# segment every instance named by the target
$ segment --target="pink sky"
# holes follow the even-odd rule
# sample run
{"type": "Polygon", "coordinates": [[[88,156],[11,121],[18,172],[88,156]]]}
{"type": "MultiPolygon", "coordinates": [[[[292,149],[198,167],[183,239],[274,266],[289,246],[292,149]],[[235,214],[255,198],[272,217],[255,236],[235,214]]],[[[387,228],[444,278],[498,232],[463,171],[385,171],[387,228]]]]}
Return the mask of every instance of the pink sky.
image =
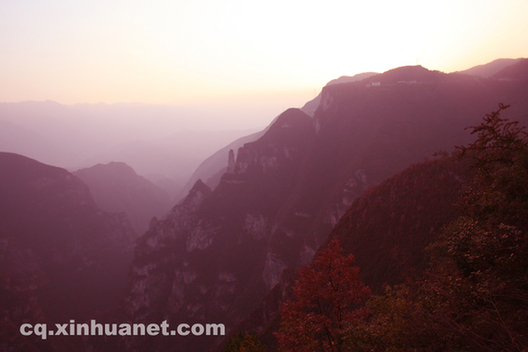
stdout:
{"type": "Polygon", "coordinates": [[[398,66],[420,64],[428,68],[448,72],[461,70],[499,58],[528,57],[528,0],[482,1],[462,0],[434,1],[310,1],[272,0],[258,2],[237,0],[149,1],[54,1],[20,0],[0,2],[0,102],[53,100],[63,104],[133,102],[176,104],[223,102],[227,104],[250,104],[252,100],[268,100],[279,106],[299,106],[310,99],[330,80],[340,76],[369,71],[381,72],[398,66]]]}

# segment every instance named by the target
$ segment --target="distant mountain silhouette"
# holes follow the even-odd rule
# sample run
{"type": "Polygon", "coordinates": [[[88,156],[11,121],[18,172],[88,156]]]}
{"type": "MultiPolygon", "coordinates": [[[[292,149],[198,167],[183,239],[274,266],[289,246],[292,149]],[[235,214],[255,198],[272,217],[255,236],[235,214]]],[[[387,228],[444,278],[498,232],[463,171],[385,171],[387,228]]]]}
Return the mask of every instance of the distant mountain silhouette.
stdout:
{"type": "Polygon", "coordinates": [[[515,64],[522,59],[498,59],[489,63],[472,67],[472,68],[462,71],[457,71],[460,73],[472,75],[479,76],[486,78],[490,78],[491,77],[506,67],[515,64]]]}
{"type": "MultiPolygon", "coordinates": [[[[99,163],[105,164],[114,161],[125,162],[141,175],[155,181],[162,179],[168,179],[173,181],[158,184],[167,187],[166,191],[171,192],[171,198],[176,195],[174,190],[182,187],[202,160],[233,140],[251,132],[253,130],[228,130],[210,126],[203,122],[207,114],[196,112],[191,107],[131,103],[113,104],[87,104],[65,105],[50,101],[40,102],[29,101],[17,103],[0,103],[0,151],[16,153],[53,165],[73,170],[92,166],[99,163]]],[[[226,112],[215,111],[210,114],[218,119],[226,112]]]]}
{"type": "Polygon", "coordinates": [[[528,59],[519,59],[516,63],[506,67],[492,76],[493,78],[503,80],[528,80],[528,59]]]}
{"type": "Polygon", "coordinates": [[[379,72],[363,72],[365,73],[360,73],[353,76],[342,76],[336,79],[334,79],[330,81],[325,85],[327,86],[337,84],[349,83],[359,81],[361,81],[375,75],[379,75],[379,72]]]}
{"type": "MultiPolygon", "coordinates": [[[[474,138],[463,129],[477,123],[485,114],[495,110],[499,103],[512,104],[506,115],[524,118],[528,107],[528,81],[505,82],[428,70],[420,66],[408,66],[394,69],[359,81],[326,86],[321,93],[321,100],[313,118],[297,109],[291,109],[281,114],[262,137],[228,154],[226,171],[217,187],[212,190],[200,181],[182,201],[167,216],[152,224],[148,232],[139,239],[133,264],[133,273],[125,304],[129,319],[141,321],[166,317],[172,321],[222,321],[231,329],[257,306],[267,291],[281,281],[281,275],[286,268],[296,268],[308,262],[352,203],[370,187],[379,183],[439,150],[452,150],[453,146],[467,143],[474,138]]],[[[153,348],[181,350],[204,349],[214,343],[212,338],[187,339],[185,345],[166,346],[160,339],[147,342],[153,348]]],[[[147,341],[136,345],[139,350],[146,349],[147,341]]]]}
{"type": "Polygon", "coordinates": [[[105,165],[99,164],[92,167],[79,170],[72,173],[83,181],[89,187],[95,202],[102,210],[114,213],[125,212],[127,215],[133,227],[138,234],[144,233],[148,228],[150,222],[153,217],[160,217],[166,214],[171,208],[171,199],[167,193],[142,176],[137,175],[135,171],[129,166],[121,162],[112,162],[105,165]]]}
{"type": "Polygon", "coordinates": [[[31,155],[35,158],[39,159],[42,157],[46,157],[46,154],[50,152],[58,152],[60,151],[59,147],[52,142],[33,130],[19,125],[11,121],[6,121],[0,120],[0,151],[16,153],[22,155],[31,155]],[[26,141],[26,143],[22,143],[21,141],[26,141]]]}

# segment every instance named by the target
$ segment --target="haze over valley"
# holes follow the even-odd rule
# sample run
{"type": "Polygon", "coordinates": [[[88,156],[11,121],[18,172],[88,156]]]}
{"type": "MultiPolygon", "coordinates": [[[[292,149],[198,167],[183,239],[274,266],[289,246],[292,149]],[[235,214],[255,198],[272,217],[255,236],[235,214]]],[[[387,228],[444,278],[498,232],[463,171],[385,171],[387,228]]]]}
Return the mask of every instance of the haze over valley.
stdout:
{"type": "MultiPolygon", "coordinates": [[[[528,123],[528,59],[512,59],[489,63],[477,69],[488,77],[459,72],[448,74],[418,66],[398,67],[380,74],[371,73],[335,79],[325,86],[320,94],[300,108],[289,108],[257,132],[243,131],[164,133],[166,155],[161,148],[148,148],[147,138],[164,132],[154,122],[163,118],[146,119],[156,106],[142,106],[145,116],[132,115],[133,126],[125,116],[106,115],[104,120],[89,114],[79,127],[70,120],[67,113],[80,108],[50,102],[2,104],[4,110],[28,125],[9,146],[66,162],[76,162],[75,153],[101,152],[95,159],[85,158],[87,166],[69,171],[7,151],[1,153],[2,218],[3,258],[6,268],[1,290],[17,304],[4,307],[9,328],[14,330],[22,319],[50,319],[70,314],[80,320],[94,316],[137,323],[166,320],[171,324],[183,321],[205,322],[222,321],[228,332],[259,333],[260,341],[276,351],[278,341],[268,336],[277,331],[278,306],[291,296],[287,292],[292,283],[291,271],[311,262],[313,255],[326,245],[328,233],[340,238],[348,253],[355,253],[363,272],[361,278],[378,294],[384,285],[401,282],[403,273],[385,261],[394,254],[420,272],[424,266],[423,249],[438,238],[442,227],[460,214],[450,206],[467,186],[471,175],[466,163],[456,163],[448,156],[455,146],[470,143],[474,138],[464,128],[475,124],[502,101],[512,102],[504,116],[528,123]],[[176,198],[147,178],[156,174],[177,184],[167,171],[178,166],[186,171],[185,186],[176,198]],[[34,147],[36,132],[28,133],[30,125],[63,148],[34,147]],[[84,305],[76,300],[90,286],[99,293],[84,305]],[[132,145],[128,153],[113,154],[114,148],[103,148],[120,140],[121,146],[132,145]],[[394,194],[381,203],[390,207],[368,206],[373,200],[384,198],[388,186],[394,194]],[[343,215],[365,224],[350,232],[351,225],[343,225],[343,215]],[[373,218],[385,216],[381,232],[371,231],[373,218]],[[197,160],[186,167],[175,154],[197,160]],[[401,215],[389,214],[398,202],[401,215]],[[409,224],[403,220],[412,214],[418,217],[409,224]],[[430,159],[439,159],[419,166],[415,164],[430,159]],[[103,282],[117,280],[106,289],[103,282]],[[58,112],[57,118],[47,118],[51,112],[58,112]],[[66,267],[83,274],[74,276],[66,267]],[[198,168],[200,153],[206,156],[198,168]],[[145,179],[132,165],[145,172],[145,179]],[[414,185],[416,193],[406,187],[414,185]]],[[[160,339],[149,337],[114,339],[111,345],[92,337],[78,345],[76,350],[123,348],[133,350],[152,349],[191,351],[223,347],[223,337],[160,339]]],[[[47,348],[67,346],[69,341],[59,338],[49,345],[40,339],[26,339],[2,337],[15,347],[25,343],[47,348]]],[[[82,106],[107,111],[115,106],[82,106]]],[[[119,109],[131,109],[127,103],[119,109]]]]}
{"type": "Polygon", "coordinates": [[[164,187],[175,198],[196,167],[207,157],[232,141],[257,130],[257,126],[223,126],[230,129],[221,129],[215,119],[221,120],[226,112],[211,113],[206,118],[199,112],[161,105],[131,104],[62,105],[51,101],[45,102],[0,103],[0,149],[25,155],[46,163],[62,167],[72,171],[100,163],[106,164],[112,161],[119,161],[127,163],[139,173],[164,187]]]}
{"type": "Polygon", "coordinates": [[[341,352],[469,351],[528,352],[528,287],[526,272],[528,261],[528,2],[519,0],[426,2],[415,0],[365,2],[278,0],[263,2],[229,1],[108,1],[22,0],[0,2],[0,351],[86,352],[90,351],[341,352]]]}

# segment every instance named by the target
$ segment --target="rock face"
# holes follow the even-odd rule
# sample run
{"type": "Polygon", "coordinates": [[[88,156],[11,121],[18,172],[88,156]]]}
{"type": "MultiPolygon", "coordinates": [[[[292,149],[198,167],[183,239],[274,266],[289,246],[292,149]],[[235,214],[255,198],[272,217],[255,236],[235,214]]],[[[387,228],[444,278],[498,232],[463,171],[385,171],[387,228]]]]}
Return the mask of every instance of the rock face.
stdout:
{"type": "MultiPolygon", "coordinates": [[[[285,203],[294,185],[309,144],[315,135],[311,119],[299,110],[293,109],[282,114],[262,138],[239,149],[235,161],[232,153],[228,172],[224,174],[219,185],[213,192],[203,182],[198,181],[185,199],[180,202],[165,218],[152,222],[149,231],[140,237],[136,250],[132,273],[132,283],[125,304],[127,313],[138,321],[154,321],[167,319],[171,322],[191,321],[218,323],[232,326],[253,308],[254,302],[261,299],[275,280],[279,278],[283,263],[276,266],[273,256],[269,256],[268,248],[274,223],[281,206],[285,203]]],[[[158,339],[147,344],[159,343],[158,348],[198,350],[213,341],[210,336],[190,346],[188,338],[181,342],[188,346],[174,345],[174,341],[158,339]]],[[[147,347],[140,344],[139,349],[147,347]]]]}
{"type": "MultiPolygon", "coordinates": [[[[528,84],[520,82],[510,83],[456,74],[449,75],[416,66],[399,68],[361,81],[330,85],[323,89],[320,103],[312,118],[297,109],[286,110],[260,139],[225,155],[227,168],[219,184],[213,191],[198,181],[185,199],[176,206],[170,214],[158,221],[153,221],[148,232],[140,238],[135,254],[130,285],[125,300],[126,315],[135,321],[168,320],[174,324],[178,322],[222,322],[230,329],[256,307],[266,292],[280,282],[283,271],[288,267],[296,268],[308,262],[349,207],[370,186],[375,185],[439,150],[452,150],[453,146],[467,143],[471,137],[463,128],[476,124],[487,113],[496,109],[498,102],[517,102],[508,112],[514,115],[528,108],[528,84]]],[[[145,343],[138,341],[134,348],[141,350],[151,347],[167,350],[201,350],[216,344],[214,337],[204,337],[193,339],[153,339],[145,343]]]]}
{"type": "MultiPolygon", "coordinates": [[[[95,318],[100,312],[116,304],[126,281],[126,274],[132,258],[133,240],[135,235],[124,214],[109,214],[99,209],[91,197],[88,187],[72,174],[63,169],[46,165],[16,154],[0,153],[0,292],[7,305],[2,304],[1,315],[2,331],[9,331],[15,328],[16,333],[3,342],[15,349],[30,343],[30,339],[19,340],[18,328],[22,321],[37,323],[47,322],[54,323],[75,319],[79,321],[95,318]]],[[[55,342],[47,343],[43,350],[53,350],[55,342]]]]}
{"type": "Polygon", "coordinates": [[[231,150],[237,150],[245,144],[256,140],[262,136],[265,132],[264,130],[244,137],[242,137],[216,152],[201,163],[183,188],[178,199],[179,200],[185,197],[197,181],[201,180],[211,188],[216,188],[220,181],[221,177],[226,170],[226,160],[225,155],[231,150]]]}
{"type": "MultiPolygon", "coordinates": [[[[354,254],[356,264],[360,269],[361,280],[370,287],[374,294],[382,294],[384,285],[401,283],[405,275],[411,275],[421,272],[427,263],[425,248],[437,239],[446,225],[461,215],[461,209],[455,205],[458,199],[471,183],[472,172],[467,161],[460,161],[452,157],[442,157],[435,160],[415,164],[385,181],[371,188],[355,200],[331,232],[327,241],[318,251],[323,251],[325,247],[333,238],[338,238],[345,255],[354,254]]],[[[259,307],[237,326],[236,331],[244,334],[256,333],[270,351],[278,351],[278,343],[272,334],[280,329],[280,318],[279,311],[281,304],[292,298],[292,290],[296,277],[291,271],[284,271],[279,284],[268,293],[259,307]]]]}
{"type": "Polygon", "coordinates": [[[143,234],[148,228],[150,221],[153,217],[161,217],[170,210],[171,205],[170,196],[163,190],[155,185],[150,181],[143,177],[138,175],[131,167],[121,162],[113,162],[106,164],[98,164],[92,167],[79,170],[73,173],[89,187],[95,202],[104,211],[115,213],[125,212],[137,234],[143,234]]]}
{"type": "MultiPolygon", "coordinates": [[[[369,72],[362,73],[351,76],[342,76],[336,79],[329,81],[326,86],[334,85],[337,84],[341,84],[359,81],[363,80],[375,75],[379,73],[369,72]]],[[[313,99],[305,104],[300,110],[312,117],[314,116],[315,112],[319,106],[321,99],[321,93],[313,99]]]]}

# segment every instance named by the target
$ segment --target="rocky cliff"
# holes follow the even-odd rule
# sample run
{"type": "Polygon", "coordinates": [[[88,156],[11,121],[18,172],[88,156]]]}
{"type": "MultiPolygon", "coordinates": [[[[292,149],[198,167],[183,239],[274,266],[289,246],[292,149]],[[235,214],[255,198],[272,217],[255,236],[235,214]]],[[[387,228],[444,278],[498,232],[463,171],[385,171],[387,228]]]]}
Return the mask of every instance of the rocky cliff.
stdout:
{"type": "MultiPolygon", "coordinates": [[[[423,270],[427,261],[425,248],[437,239],[444,226],[461,214],[461,209],[456,206],[458,199],[469,186],[473,173],[467,161],[463,162],[451,157],[440,157],[437,159],[418,163],[371,188],[355,200],[331,232],[327,241],[320,247],[319,252],[334,238],[338,239],[345,253],[354,255],[356,264],[360,269],[360,275],[363,282],[370,287],[374,294],[382,294],[384,285],[401,283],[405,277],[415,275],[423,270]]],[[[270,351],[278,351],[278,343],[272,334],[280,329],[280,318],[279,309],[285,301],[292,298],[292,290],[296,277],[295,272],[287,269],[283,274],[279,283],[266,296],[258,308],[239,324],[235,330],[244,334],[255,333],[270,351]]]]}
{"type": "MultiPolygon", "coordinates": [[[[135,253],[132,279],[125,301],[126,315],[138,321],[167,319],[171,321],[223,322],[230,329],[256,307],[266,292],[280,282],[283,271],[289,267],[296,268],[310,261],[313,255],[348,208],[365,190],[439,150],[452,150],[453,145],[465,144],[472,138],[463,128],[476,124],[483,115],[495,109],[499,102],[512,103],[511,115],[528,108],[528,83],[514,83],[456,74],[444,74],[415,66],[399,68],[361,81],[330,85],[323,89],[319,106],[311,118],[300,110],[292,109],[283,113],[260,139],[226,155],[227,170],[213,191],[199,181],[188,196],[165,218],[152,222],[150,229],[140,240],[135,253]]],[[[210,337],[193,340],[152,339],[148,343],[163,349],[182,350],[184,345],[190,350],[204,349],[216,342],[210,337]]],[[[147,347],[140,342],[134,347],[141,350],[147,347]]]]}
{"type": "MultiPolygon", "coordinates": [[[[148,232],[139,238],[132,269],[132,281],[125,305],[127,314],[137,321],[167,319],[174,323],[180,321],[219,322],[232,326],[253,308],[255,300],[259,301],[279,277],[282,269],[274,266],[273,258],[268,256],[268,246],[278,212],[287,199],[299,176],[298,171],[310,142],[315,135],[311,119],[299,110],[293,109],[282,114],[261,139],[239,148],[235,159],[233,151],[226,155],[228,167],[217,188],[212,192],[203,182],[198,181],[187,196],[163,219],[153,221],[148,232]]],[[[211,337],[189,347],[189,339],[181,341],[190,351],[213,342],[211,337]]],[[[168,340],[156,339],[160,347],[167,348],[168,340]]],[[[174,345],[175,351],[184,349],[184,345],[174,345]]]]}

